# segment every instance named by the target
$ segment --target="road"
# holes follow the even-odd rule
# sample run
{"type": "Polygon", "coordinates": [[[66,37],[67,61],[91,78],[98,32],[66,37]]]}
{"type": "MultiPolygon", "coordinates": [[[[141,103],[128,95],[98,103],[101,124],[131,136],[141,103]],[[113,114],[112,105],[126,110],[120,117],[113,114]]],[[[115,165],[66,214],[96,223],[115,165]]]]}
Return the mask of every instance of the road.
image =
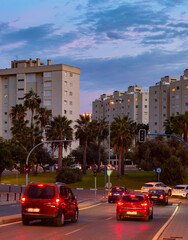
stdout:
{"type": "Polygon", "coordinates": [[[39,221],[33,221],[30,226],[23,226],[21,222],[14,223],[0,226],[0,239],[3,240],[11,239],[18,240],[34,240],[47,240],[45,239],[54,240],[70,240],[77,239],[83,240],[87,239],[92,240],[104,240],[108,239],[119,240],[123,239],[130,240],[151,240],[156,233],[164,224],[169,218],[173,212],[176,206],[172,204],[175,200],[172,199],[168,206],[154,206],[154,217],[152,221],[146,222],[138,220],[132,220],[116,221],[115,210],[116,212],[116,204],[110,204],[102,202],[92,206],[85,208],[80,209],[79,221],[76,223],[67,222],[63,227],[58,227],[54,226],[50,223],[43,223],[39,221]]]}

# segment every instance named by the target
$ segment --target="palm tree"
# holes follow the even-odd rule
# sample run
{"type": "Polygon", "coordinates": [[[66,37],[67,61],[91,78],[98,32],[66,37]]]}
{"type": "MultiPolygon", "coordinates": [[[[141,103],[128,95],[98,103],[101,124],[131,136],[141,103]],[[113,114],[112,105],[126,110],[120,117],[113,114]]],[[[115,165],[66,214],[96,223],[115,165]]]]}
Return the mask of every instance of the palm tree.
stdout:
{"type": "Polygon", "coordinates": [[[98,170],[99,172],[101,161],[101,144],[106,138],[107,140],[108,134],[109,136],[108,128],[109,124],[105,119],[105,118],[101,119],[98,119],[96,122],[94,119],[94,123],[95,127],[94,128],[97,140],[98,150],[98,170]]]}
{"type": "Polygon", "coordinates": [[[78,119],[77,118],[75,127],[76,131],[75,134],[75,138],[80,140],[80,145],[83,146],[83,167],[82,165],[83,170],[83,174],[86,174],[86,153],[88,142],[91,138],[94,138],[94,130],[92,126],[93,126],[93,122],[91,121],[90,120],[90,116],[84,115],[80,115],[80,119],[78,119]]]}
{"type": "Polygon", "coordinates": [[[52,116],[52,113],[50,109],[49,111],[46,107],[44,108],[43,109],[42,107],[38,109],[38,116],[37,114],[36,119],[38,119],[37,124],[40,124],[41,132],[43,134],[45,130],[46,125],[48,125],[52,116]]]}
{"type": "Polygon", "coordinates": [[[11,107],[10,113],[9,115],[13,121],[14,119],[19,120],[23,118],[23,120],[26,116],[27,112],[26,113],[27,109],[24,105],[20,104],[16,104],[16,105],[11,107]]]}
{"type": "Polygon", "coordinates": [[[123,115],[122,118],[119,116],[117,116],[114,120],[111,125],[111,142],[114,148],[114,149],[118,154],[118,179],[121,179],[122,169],[121,170],[122,164],[122,158],[126,150],[127,152],[128,150],[128,149],[131,145],[134,137],[135,135],[135,125],[133,121],[127,116],[123,115]]]}
{"type": "Polygon", "coordinates": [[[64,140],[61,142],[59,142],[52,145],[58,145],[58,168],[59,170],[62,166],[63,148],[63,146],[66,150],[69,144],[70,146],[70,141],[65,141],[68,140],[72,140],[73,138],[73,130],[71,126],[72,122],[72,120],[68,120],[66,116],[62,116],[58,115],[59,116],[53,117],[53,120],[51,120],[47,128],[47,130],[46,135],[48,140],[64,140]]]}
{"type": "Polygon", "coordinates": [[[36,94],[32,88],[28,93],[25,94],[24,99],[25,99],[24,102],[24,106],[25,106],[29,109],[31,110],[31,127],[33,126],[34,112],[38,110],[40,106],[41,100],[39,96],[38,97],[37,92],[36,94]]]}

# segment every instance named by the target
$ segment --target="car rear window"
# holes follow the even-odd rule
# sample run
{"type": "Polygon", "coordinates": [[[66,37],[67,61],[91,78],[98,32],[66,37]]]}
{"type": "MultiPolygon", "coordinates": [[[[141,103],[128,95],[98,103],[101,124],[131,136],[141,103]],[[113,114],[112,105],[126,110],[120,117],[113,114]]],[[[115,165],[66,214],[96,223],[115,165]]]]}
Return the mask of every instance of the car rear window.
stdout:
{"type": "Polygon", "coordinates": [[[153,185],[151,184],[144,184],[143,187],[153,187],[153,185]]]}
{"type": "Polygon", "coordinates": [[[115,192],[120,192],[124,191],[124,189],[120,187],[116,187],[112,188],[112,191],[115,192]]]}
{"type": "Polygon", "coordinates": [[[174,187],[174,189],[184,189],[186,187],[176,186],[178,187],[174,187]]]}
{"type": "Polygon", "coordinates": [[[140,196],[130,197],[132,196],[124,196],[123,199],[125,202],[140,202],[144,200],[144,197],[140,196]]]}
{"type": "Polygon", "coordinates": [[[163,194],[164,192],[164,190],[149,190],[149,194],[163,194]]]}
{"type": "Polygon", "coordinates": [[[50,199],[54,198],[55,194],[55,191],[54,186],[44,186],[33,185],[29,186],[27,193],[27,197],[29,198],[36,199],[50,199]]]}

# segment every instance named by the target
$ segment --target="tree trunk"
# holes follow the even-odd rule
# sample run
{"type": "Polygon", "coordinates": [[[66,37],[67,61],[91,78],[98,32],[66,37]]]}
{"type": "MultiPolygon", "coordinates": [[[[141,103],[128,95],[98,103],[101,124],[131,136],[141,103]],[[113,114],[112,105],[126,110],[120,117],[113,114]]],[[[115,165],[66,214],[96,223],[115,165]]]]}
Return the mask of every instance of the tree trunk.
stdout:
{"type": "Polygon", "coordinates": [[[188,134],[187,122],[185,122],[184,125],[184,141],[187,142],[187,132],[188,134]]]}
{"type": "Polygon", "coordinates": [[[59,142],[58,147],[59,145],[58,158],[58,169],[60,170],[62,167],[62,148],[63,150],[62,142],[59,142]]]}
{"type": "Polygon", "coordinates": [[[101,159],[101,143],[99,140],[98,147],[98,173],[100,171],[101,159]]]}
{"type": "Polygon", "coordinates": [[[86,159],[87,145],[87,140],[86,140],[84,145],[83,154],[83,173],[85,176],[86,172],[86,159]]]}
{"type": "Polygon", "coordinates": [[[122,153],[121,149],[117,152],[119,152],[119,156],[118,165],[118,180],[122,179],[121,178],[121,166],[122,162],[121,164],[122,160],[122,153]]]}

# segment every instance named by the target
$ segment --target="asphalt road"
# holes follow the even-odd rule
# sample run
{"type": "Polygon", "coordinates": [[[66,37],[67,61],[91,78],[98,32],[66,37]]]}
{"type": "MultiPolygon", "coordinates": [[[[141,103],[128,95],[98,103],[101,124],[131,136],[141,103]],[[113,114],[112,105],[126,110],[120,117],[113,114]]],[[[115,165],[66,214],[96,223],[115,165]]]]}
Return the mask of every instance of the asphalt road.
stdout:
{"type": "Polygon", "coordinates": [[[116,221],[116,204],[100,203],[95,206],[88,207],[84,209],[80,209],[79,219],[77,223],[66,222],[63,227],[57,227],[49,223],[44,223],[39,221],[35,221],[31,222],[30,226],[23,226],[21,222],[14,223],[10,224],[0,225],[0,239],[3,240],[11,239],[18,240],[22,239],[23,240],[27,239],[28,240],[41,240],[46,239],[53,240],[75,240],[73,239],[82,240],[88,239],[91,240],[99,240],[108,239],[119,240],[123,239],[130,240],[151,240],[156,233],[170,217],[176,207],[171,203],[167,206],[154,206],[154,218],[148,222],[145,222],[141,220],[130,220],[116,221]]]}

